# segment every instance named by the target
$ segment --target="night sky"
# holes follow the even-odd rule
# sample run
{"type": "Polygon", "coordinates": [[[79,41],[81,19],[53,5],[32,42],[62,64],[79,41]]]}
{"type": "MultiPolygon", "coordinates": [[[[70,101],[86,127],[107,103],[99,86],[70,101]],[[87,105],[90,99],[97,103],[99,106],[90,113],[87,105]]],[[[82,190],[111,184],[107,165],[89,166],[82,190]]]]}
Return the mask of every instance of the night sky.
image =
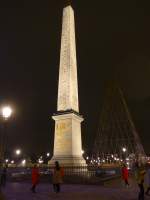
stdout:
{"type": "MultiPolygon", "coordinates": [[[[85,120],[82,125],[83,150],[89,150],[92,146],[97,127],[106,87],[109,80],[116,78],[122,88],[126,98],[133,120],[141,138],[146,152],[150,154],[150,58],[150,5],[149,1],[142,1],[130,0],[122,1],[118,0],[96,1],[92,1],[74,0],[73,5],[75,11],[76,25],[77,52],[80,106],[80,113],[84,116],[85,120]]],[[[54,128],[54,122],[51,118],[52,114],[56,112],[58,75],[59,65],[60,42],[63,2],[62,0],[9,0],[0,2],[0,105],[6,104],[10,104],[14,110],[13,115],[7,125],[7,131],[8,145],[10,150],[19,147],[26,153],[35,153],[39,154],[46,151],[52,151],[54,128]]]]}

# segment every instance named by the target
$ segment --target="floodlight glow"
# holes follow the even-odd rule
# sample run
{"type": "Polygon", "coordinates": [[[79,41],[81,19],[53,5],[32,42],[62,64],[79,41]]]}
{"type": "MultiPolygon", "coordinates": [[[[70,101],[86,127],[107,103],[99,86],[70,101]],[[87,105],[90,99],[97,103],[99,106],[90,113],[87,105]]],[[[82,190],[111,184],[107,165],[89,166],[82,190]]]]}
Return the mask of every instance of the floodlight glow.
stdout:
{"type": "Polygon", "coordinates": [[[7,159],[5,161],[7,164],[9,160],[7,159]]]}
{"type": "Polygon", "coordinates": [[[12,112],[12,109],[8,106],[4,107],[2,109],[2,114],[3,118],[7,119],[11,116],[12,112]]]}
{"type": "Polygon", "coordinates": [[[14,161],[12,159],[11,164],[14,164],[14,161]]]}

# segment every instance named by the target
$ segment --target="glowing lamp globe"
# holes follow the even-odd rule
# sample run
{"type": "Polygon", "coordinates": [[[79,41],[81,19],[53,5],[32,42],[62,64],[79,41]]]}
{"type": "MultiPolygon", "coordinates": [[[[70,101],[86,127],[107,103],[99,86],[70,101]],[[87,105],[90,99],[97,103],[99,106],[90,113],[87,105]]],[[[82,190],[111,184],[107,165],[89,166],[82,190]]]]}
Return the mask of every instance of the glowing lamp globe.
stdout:
{"type": "Polygon", "coordinates": [[[127,150],[124,146],[122,149],[123,152],[126,152],[127,150]]]}
{"type": "Polygon", "coordinates": [[[51,156],[50,155],[50,153],[47,153],[47,157],[51,156]]]}
{"type": "Polygon", "coordinates": [[[2,114],[3,118],[7,119],[11,116],[12,112],[12,109],[8,106],[4,107],[2,109],[2,114]]]}
{"type": "Polygon", "coordinates": [[[26,164],[26,160],[24,160],[26,159],[22,160],[22,165],[25,165],[26,164]]]}
{"type": "Polygon", "coordinates": [[[21,154],[21,150],[19,149],[16,150],[16,155],[20,155],[21,154]]]}

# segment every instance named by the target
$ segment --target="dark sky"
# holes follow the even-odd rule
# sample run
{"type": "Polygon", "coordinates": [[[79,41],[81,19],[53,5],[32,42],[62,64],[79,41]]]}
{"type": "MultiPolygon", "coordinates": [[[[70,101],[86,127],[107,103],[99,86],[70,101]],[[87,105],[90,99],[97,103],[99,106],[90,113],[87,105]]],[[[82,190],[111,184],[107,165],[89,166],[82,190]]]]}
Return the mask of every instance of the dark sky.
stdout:
{"type": "MultiPolygon", "coordinates": [[[[150,63],[150,5],[149,1],[142,1],[130,0],[122,1],[118,0],[96,1],[92,1],[74,0],[73,5],[75,10],[78,66],[79,91],[80,105],[80,112],[85,118],[82,128],[83,144],[85,150],[91,147],[93,136],[95,135],[99,116],[104,96],[104,92],[108,81],[114,78],[117,73],[117,78],[123,90],[136,127],[142,139],[145,148],[148,153],[150,152],[149,142],[150,136],[150,63]]],[[[35,152],[39,153],[52,150],[54,127],[54,123],[51,118],[52,114],[56,112],[57,87],[60,47],[61,23],[63,4],[62,0],[9,0],[0,2],[0,104],[8,103],[12,105],[14,109],[13,116],[8,125],[7,131],[9,147],[12,149],[18,147],[23,148],[24,152],[35,152]]]]}

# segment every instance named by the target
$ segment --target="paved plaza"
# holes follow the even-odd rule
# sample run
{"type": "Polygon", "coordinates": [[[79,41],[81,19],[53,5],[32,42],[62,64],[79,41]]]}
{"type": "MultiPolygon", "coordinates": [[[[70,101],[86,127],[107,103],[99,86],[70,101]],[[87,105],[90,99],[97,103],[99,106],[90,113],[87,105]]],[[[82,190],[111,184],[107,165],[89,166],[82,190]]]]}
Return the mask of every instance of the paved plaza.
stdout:
{"type": "MultiPolygon", "coordinates": [[[[62,185],[62,188],[61,193],[57,194],[53,192],[53,189],[51,184],[39,184],[36,195],[35,193],[34,195],[30,190],[31,185],[28,183],[8,183],[5,189],[2,190],[5,197],[4,200],[50,200],[54,199],[63,200],[136,200],[137,196],[138,188],[133,183],[129,188],[125,188],[121,182],[117,181],[118,182],[108,183],[103,186],[97,185],[68,185],[66,184],[62,185]]],[[[146,200],[150,199],[150,198],[145,197],[146,200]]]]}

